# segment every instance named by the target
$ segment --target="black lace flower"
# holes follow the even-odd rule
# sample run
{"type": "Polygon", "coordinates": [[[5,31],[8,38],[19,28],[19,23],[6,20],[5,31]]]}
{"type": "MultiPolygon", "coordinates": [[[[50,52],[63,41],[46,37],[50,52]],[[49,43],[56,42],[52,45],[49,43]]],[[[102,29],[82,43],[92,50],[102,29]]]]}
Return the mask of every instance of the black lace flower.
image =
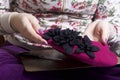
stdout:
{"type": "Polygon", "coordinates": [[[43,38],[47,40],[52,39],[54,41],[55,45],[57,45],[63,47],[63,48],[67,54],[70,54],[68,55],[72,54],[74,45],[77,45],[78,46],[78,50],[77,48],[76,53],[80,53],[84,52],[89,56],[92,58],[94,58],[95,57],[93,53],[94,52],[99,50],[99,48],[95,46],[91,45],[91,43],[90,39],[86,36],[83,38],[80,36],[79,35],[80,32],[77,32],[69,29],[61,30],[60,28],[57,28],[53,29],[48,30],[48,32],[46,32],[43,36],[43,38]]]}
{"type": "Polygon", "coordinates": [[[79,42],[79,40],[83,37],[78,36],[80,32],[78,32],[68,29],[62,30],[59,28],[54,28],[56,29],[51,29],[46,33],[44,34],[43,38],[45,38],[47,40],[52,39],[56,45],[61,46],[63,47],[67,54],[71,54],[73,51],[73,46],[79,42]]]}
{"type": "Polygon", "coordinates": [[[76,53],[80,53],[84,52],[85,53],[92,58],[95,58],[95,55],[92,53],[100,50],[99,49],[97,46],[92,45],[91,40],[86,36],[85,35],[81,43],[78,43],[78,50],[77,48],[76,53]]]}

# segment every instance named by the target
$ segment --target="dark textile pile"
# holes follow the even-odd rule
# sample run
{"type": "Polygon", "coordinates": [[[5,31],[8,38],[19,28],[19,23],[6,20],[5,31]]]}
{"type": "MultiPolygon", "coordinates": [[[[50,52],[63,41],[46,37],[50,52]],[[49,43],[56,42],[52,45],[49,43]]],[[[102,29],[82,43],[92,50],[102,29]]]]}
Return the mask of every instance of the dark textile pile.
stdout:
{"type": "Polygon", "coordinates": [[[77,46],[78,47],[75,52],[76,54],[85,53],[90,57],[93,58],[95,58],[95,55],[92,53],[100,50],[99,49],[97,46],[92,45],[92,43],[90,39],[86,36],[85,35],[83,39],[81,35],[80,37],[79,34],[81,32],[77,32],[69,29],[62,30],[59,28],[54,28],[56,29],[52,29],[48,30],[45,34],[44,32],[43,38],[47,40],[53,39],[52,40],[54,41],[55,45],[63,47],[63,48],[67,54],[71,55],[73,51],[74,46],[77,46]]]}

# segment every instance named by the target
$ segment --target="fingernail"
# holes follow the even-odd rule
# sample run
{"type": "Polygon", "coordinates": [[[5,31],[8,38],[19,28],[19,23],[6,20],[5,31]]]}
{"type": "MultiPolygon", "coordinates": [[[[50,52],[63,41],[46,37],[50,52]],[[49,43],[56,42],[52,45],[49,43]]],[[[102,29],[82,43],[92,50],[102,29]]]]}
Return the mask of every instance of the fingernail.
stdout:
{"type": "Polygon", "coordinates": [[[105,39],[105,43],[109,42],[108,41],[108,39],[105,39]]]}
{"type": "Polygon", "coordinates": [[[105,39],[103,43],[104,47],[105,45],[106,43],[107,45],[108,39],[105,39]]]}
{"type": "Polygon", "coordinates": [[[47,42],[43,42],[44,45],[48,45],[48,43],[47,42]]]}
{"type": "Polygon", "coordinates": [[[37,30],[39,31],[39,34],[43,34],[45,32],[41,29],[37,30]]]}

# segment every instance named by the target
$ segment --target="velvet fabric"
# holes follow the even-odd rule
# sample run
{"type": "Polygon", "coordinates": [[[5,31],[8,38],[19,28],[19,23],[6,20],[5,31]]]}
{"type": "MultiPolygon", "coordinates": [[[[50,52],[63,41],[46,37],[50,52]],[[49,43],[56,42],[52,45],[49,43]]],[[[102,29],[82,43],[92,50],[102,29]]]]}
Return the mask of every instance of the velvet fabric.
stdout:
{"type": "Polygon", "coordinates": [[[116,65],[118,61],[117,56],[117,55],[110,50],[108,45],[107,44],[103,45],[102,43],[96,41],[92,41],[86,36],[85,35],[83,39],[80,35],[79,37],[79,33],[81,32],[77,32],[69,29],[62,30],[59,28],[54,28],[56,29],[51,29],[47,31],[42,35],[44,39],[46,39],[49,45],[50,45],[55,49],[63,53],[64,54],[74,58],[75,59],[81,62],[87,63],[88,64],[92,66],[102,67],[105,66],[112,66],[116,65]]]}
{"type": "Polygon", "coordinates": [[[26,71],[25,70],[20,58],[19,54],[22,54],[22,52],[26,52],[27,50],[17,46],[12,45],[7,42],[8,43],[6,43],[2,46],[0,48],[0,80],[74,80],[72,79],[77,80],[119,80],[120,78],[120,67],[119,65],[110,67],[105,67],[97,68],[99,67],[87,68],[82,68],[63,70],[47,71],[28,72],[26,71]]]}

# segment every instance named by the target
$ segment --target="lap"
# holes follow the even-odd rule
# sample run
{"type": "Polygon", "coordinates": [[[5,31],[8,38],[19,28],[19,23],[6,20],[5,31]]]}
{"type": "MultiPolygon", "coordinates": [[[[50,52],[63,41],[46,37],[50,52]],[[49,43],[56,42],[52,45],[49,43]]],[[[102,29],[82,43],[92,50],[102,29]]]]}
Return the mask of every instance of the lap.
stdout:
{"type": "Polygon", "coordinates": [[[77,69],[69,70],[53,71],[48,71],[32,72],[26,72],[24,69],[24,67],[17,53],[15,52],[17,51],[12,51],[8,49],[5,48],[8,46],[14,46],[12,45],[5,45],[1,47],[0,48],[0,80],[41,80],[39,79],[44,80],[68,80],[68,79],[70,80],[74,78],[74,80],[82,79],[87,80],[91,80],[95,79],[100,80],[98,79],[102,80],[100,79],[119,80],[120,78],[120,67],[118,66],[106,68],[95,68],[77,69]]]}

